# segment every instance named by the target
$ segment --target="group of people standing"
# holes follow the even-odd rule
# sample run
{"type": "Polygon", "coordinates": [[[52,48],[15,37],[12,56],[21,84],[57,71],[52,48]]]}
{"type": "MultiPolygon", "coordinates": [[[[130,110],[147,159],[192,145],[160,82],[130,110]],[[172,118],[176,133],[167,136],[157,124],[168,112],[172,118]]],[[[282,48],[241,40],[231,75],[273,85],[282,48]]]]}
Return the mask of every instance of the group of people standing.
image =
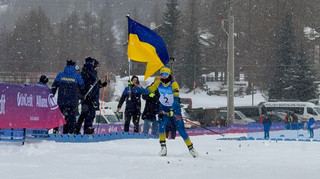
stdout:
{"type": "Polygon", "coordinates": [[[118,113],[125,100],[126,102],[124,131],[128,133],[131,119],[134,125],[134,132],[139,132],[139,120],[141,113],[141,94],[146,101],[146,106],[144,111],[142,115],[142,119],[144,119],[144,124],[143,133],[148,133],[150,124],[152,121],[152,135],[155,135],[158,130],[159,135],[161,150],[159,153],[160,156],[167,156],[166,137],[166,128],[168,121],[172,120],[174,123],[180,135],[183,139],[188,148],[190,153],[193,157],[197,157],[198,154],[194,148],[192,143],[188,135],[185,130],[183,121],[181,118],[181,109],[179,101],[179,86],[172,76],[170,68],[166,67],[162,67],[160,70],[160,77],[156,77],[154,81],[151,85],[146,88],[144,88],[139,84],[139,80],[137,76],[133,76],[129,82],[129,86],[125,88],[123,92],[117,107],[117,111],[118,113]],[[159,122],[159,128],[157,131],[158,125],[159,122]]]}
{"type": "MultiPolygon", "coordinates": [[[[104,83],[98,77],[97,73],[99,69],[99,63],[95,58],[87,57],[83,66],[82,70],[80,74],[77,71],[76,66],[76,62],[68,58],[64,71],[59,73],[55,79],[53,83],[51,89],[54,96],[58,90],[58,97],[57,102],[62,114],[64,115],[66,123],[63,127],[63,134],[80,134],[80,130],[83,122],[84,122],[84,134],[91,134],[95,131],[92,126],[95,116],[95,112],[98,108],[99,104],[99,89],[106,86],[109,81],[107,75],[104,83]],[[75,117],[79,115],[78,105],[80,105],[79,100],[81,101],[81,113],[77,122],[75,117]]],[[[58,133],[58,128],[54,128],[54,133],[58,133]]]]}
{"type": "MultiPolygon", "coordinates": [[[[268,116],[268,115],[265,114],[263,117],[263,121],[262,122],[264,130],[264,139],[269,139],[270,137],[269,133],[272,122],[268,116]]],[[[315,119],[312,117],[311,116],[306,124],[309,134],[310,135],[309,138],[313,138],[314,137],[315,119]]],[[[288,115],[284,118],[289,120],[285,120],[287,126],[289,122],[290,124],[295,121],[299,121],[298,120],[294,120],[294,116],[293,118],[292,115],[290,115],[286,114],[288,115]]],[[[288,129],[293,129],[291,128],[285,127],[288,129]]],[[[294,113],[295,117],[297,116],[294,113]]]]}
{"type": "MultiPolygon", "coordinates": [[[[179,100],[179,86],[172,76],[171,71],[167,66],[160,69],[160,76],[157,76],[152,84],[145,89],[139,84],[139,80],[137,76],[133,76],[129,82],[129,85],[124,90],[118,104],[117,111],[118,113],[125,100],[126,102],[124,132],[129,132],[131,118],[134,125],[134,132],[139,132],[139,121],[141,113],[141,96],[146,102],[145,109],[142,114],[142,118],[144,121],[143,133],[148,134],[151,122],[152,124],[152,135],[156,135],[159,131],[159,137],[161,149],[159,156],[167,156],[166,137],[166,126],[170,120],[174,126],[174,136],[177,129],[188,148],[190,153],[193,157],[197,157],[198,154],[185,130],[183,121],[181,117],[181,110],[179,100]]],[[[64,71],[58,74],[53,83],[51,89],[54,96],[58,90],[58,97],[57,102],[61,112],[64,116],[66,123],[63,127],[63,134],[80,134],[80,129],[84,121],[84,134],[94,134],[93,121],[95,117],[95,113],[99,106],[99,89],[106,86],[110,81],[106,75],[104,83],[99,79],[97,73],[99,69],[99,63],[95,58],[87,57],[80,74],[75,61],[68,59],[64,71]],[[81,100],[81,113],[78,121],[75,117],[79,115],[78,108],[81,100]]],[[[45,85],[48,83],[48,77],[42,74],[38,84],[45,85]]],[[[55,128],[53,133],[58,133],[59,128],[55,128]]]]}

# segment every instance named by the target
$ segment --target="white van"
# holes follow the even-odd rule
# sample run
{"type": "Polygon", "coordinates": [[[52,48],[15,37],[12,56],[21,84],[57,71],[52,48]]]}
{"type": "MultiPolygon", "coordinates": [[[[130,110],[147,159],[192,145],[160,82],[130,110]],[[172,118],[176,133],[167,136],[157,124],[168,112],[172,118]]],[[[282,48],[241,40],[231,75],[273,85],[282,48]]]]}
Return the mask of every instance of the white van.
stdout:
{"type": "MultiPolygon", "coordinates": [[[[252,119],[245,116],[242,112],[238,111],[234,111],[235,115],[234,113],[234,124],[242,124],[255,123],[256,121],[252,119]]],[[[220,110],[220,114],[221,118],[222,119],[226,120],[227,118],[227,110],[220,110]]]]}
{"type": "Polygon", "coordinates": [[[292,112],[296,114],[300,117],[301,117],[302,121],[308,121],[310,117],[313,117],[316,121],[319,120],[320,120],[320,106],[318,106],[310,102],[266,102],[261,104],[261,109],[263,113],[267,112],[283,110],[287,110],[292,112]]]}
{"type": "Polygon", "coordinates": [[[101,109],[101,113],[98,109],[96,112],[96,114],[93,124],[103,124],[120,123],[124,123],[124,120],[120,119],[117,118],[114,112],[110,109],[101,109]]]}

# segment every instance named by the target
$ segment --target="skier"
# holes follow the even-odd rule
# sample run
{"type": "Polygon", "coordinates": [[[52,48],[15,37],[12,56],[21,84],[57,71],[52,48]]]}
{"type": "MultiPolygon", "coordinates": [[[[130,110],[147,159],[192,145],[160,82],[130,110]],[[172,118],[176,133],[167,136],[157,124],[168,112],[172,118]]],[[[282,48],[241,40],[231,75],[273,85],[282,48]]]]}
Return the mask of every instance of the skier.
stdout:
{"type": "Polygon", "coordinates": [[[99,63],[96,59],[89,57],[85,58],[85,63],[82,69],[81,74],[82,77],[84,81],[85,87],[85,89],[83,93],[84,96],[86,92],[88,94],[82,102],[81,114],[77,122],[75,132],[76,134],[80,134],[80,130],[83,122],[84,122],[84,134],[92,134],[94,133],[93,122],[94,119],[99,106],[99,89],[106,86],[109,82],[108,78],[109,77],[105,76],[105,82],[102,83],[97,77],[97,73],[99,69],[99,63]],[[88,92],[93,85],[92,89],[89,93],[88,92]]]}
{"type": "MultiPolygon", "coordinates": [[[[76,120],[76,116],[78,112],[77,108],[79,100],[79,93],[83,90],[84,86],[83,80],[82,79],[80,75],[76,73],[76,69],[75,68],[76,62],[75,62],[68,58],[67,63],[64,72],[60,72],[55,79],[51,89],[54,96],[56,92],[58,89],[58,99],[57,101],[62,114],[64,115],[66,122],[66,123],[63,128],[63,133],[66,134],[73,134],[74,132],[76,120]]],[[[58,128],[54,128],[54,133],[58,133],[58,128]]]]}
{"type": "Polygon", "coordinates": [[[181,116],[181,110],[179,100],[179,86],[177,82],[173,78],[171,71],[168,67],[161,67],[160,72],[161,80],[154,82],[154,84],[146,89],[142,88],[139,84],[138,86],[144,93],[153,92],[158,89],[160,96],[159,100],[160,102],[159,113],[160,111],[159,118],[159,135],[161,150],[159,153],[160,156],[167,156],[166,137],[165,130],[167,122],[170,118],[174,119],[175,123],[176,123],[177,129],[180,135],[183,139],[188,148],[190,153],[193,157],[197,157],[199,155],[194,148],[192,143],[188,135],[185,130],[183,121],[181,118],[177,118],[174,116],[181,116]]]}

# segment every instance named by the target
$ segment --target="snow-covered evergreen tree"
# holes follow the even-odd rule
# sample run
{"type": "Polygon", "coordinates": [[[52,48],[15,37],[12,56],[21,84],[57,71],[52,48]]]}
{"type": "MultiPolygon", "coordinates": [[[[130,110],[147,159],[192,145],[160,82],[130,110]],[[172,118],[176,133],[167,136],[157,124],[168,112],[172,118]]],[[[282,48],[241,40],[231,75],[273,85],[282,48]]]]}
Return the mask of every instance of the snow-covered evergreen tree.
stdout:
{"type": "Polygon", "coordinates": [[[299,48],[295,46],[295,38],[293,30],[294,28],[292,25],[292,19],[291,15],[287,15],[284,19],[283,25],[280,31],[279,40],[279,46],[276,55],[276,62],[274,70],[272,74],[272,79],[271,84],[269,88],[269,99],[280,100],[298,100],[305,101],[315,97],[316,87],[314,83],[315,79],[315,74],[314,70],[309,66],[313,66],[308,60],[303,50],[302,44],[299,48]]]}

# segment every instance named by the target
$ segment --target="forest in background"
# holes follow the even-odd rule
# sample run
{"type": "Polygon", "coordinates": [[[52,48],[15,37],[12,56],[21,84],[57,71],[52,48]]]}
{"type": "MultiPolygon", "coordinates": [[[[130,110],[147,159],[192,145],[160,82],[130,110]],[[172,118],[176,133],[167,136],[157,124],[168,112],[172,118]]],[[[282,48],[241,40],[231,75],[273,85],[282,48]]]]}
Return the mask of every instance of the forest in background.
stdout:
{"type": "MultiPolygon", "coordinates": [[[[101,64],[101,71],[107,71],[120,76],[128,75],[127,42],[127,23],[126,14],[130,13],[131,18],[149,27],[154,24],[154,30],[165,40],[170,57],[176,59],[170,63],[176,78],[179,82],[180,86],[192,89],[194,80],[198,87],[203,87],[203,79],[201,74],[214,73],[217,80],[225,81],[226,78],[218,78],[218,74],[226,75],[227,53],[227,36],[221,25],[224,19],[224,28],[228,31],[228,10],[232,5],[235,22],[235,71],[236,77],[241,73],[245,75],[247,82],[263,90],[275,89],[275,91],[284,90],[282,94],[291,94],[285,98],[291,98],[299,94],[285,92],[291,89],[297,91],[299,87],[293,86],[298,82],[303,86],[311,86],[308,98],[315,95],[313,82],[319,80],[319,75],[315,72],[319,71],[319,43],[318,34],[320,30],[319,19],[320,0],[172,0],[161,1],[153,0],[11,0],[0,0],[0,23],[0,68],[1,72],[13,76],[33,72],[44,73],[48,72],[57,73],[62,71],[68,58],[76,60],[81,68],[86,56],[91,56],[99,60],[101,64]],[[308,27],[311,29],[308,33],[304,30],[308,27]],[[298,73],[300,78],[293,79],[298,73]]],[[[145,64],[133,63],[131,74],[143,75],[145,70],[145,64]]]]}

